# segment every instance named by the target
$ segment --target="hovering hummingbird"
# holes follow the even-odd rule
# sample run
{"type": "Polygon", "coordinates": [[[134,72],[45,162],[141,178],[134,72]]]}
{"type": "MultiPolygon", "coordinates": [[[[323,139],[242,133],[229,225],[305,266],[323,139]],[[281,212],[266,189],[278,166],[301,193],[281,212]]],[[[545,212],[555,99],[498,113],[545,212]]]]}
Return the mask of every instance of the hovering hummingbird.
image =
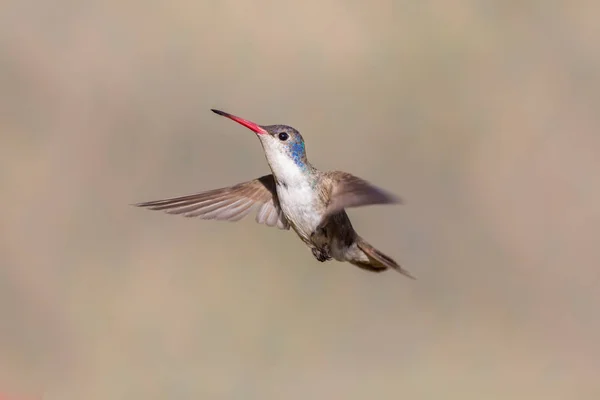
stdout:
{"type": "Polygon", "coordinates": [[[322,172],[313,167],[307,160],[304,140],[296,129],[285,125],[273,125],[263,126],[219,110],[211,109],[214,113],[228,118],[252,130],[259,138],[272,173],[250,181],[227,187],[181,197],[133,204],[153,210],[162,210],[170,214],[179,214],[189,217],[233,221],[239,221],[257,207],[256,221],[267,226],[275,226],[286,231],[291,227],[309,248],[316,259],[321,262],[331,260],[346,261],[366,270],[378,272],[391,268],[411,278],[416,279],[392,259],[370,245],[355,232],[347,214],[345,208],[376,204],[400,203],[400,199],[362,179],[345,172],[337,171],[322,172]]]}

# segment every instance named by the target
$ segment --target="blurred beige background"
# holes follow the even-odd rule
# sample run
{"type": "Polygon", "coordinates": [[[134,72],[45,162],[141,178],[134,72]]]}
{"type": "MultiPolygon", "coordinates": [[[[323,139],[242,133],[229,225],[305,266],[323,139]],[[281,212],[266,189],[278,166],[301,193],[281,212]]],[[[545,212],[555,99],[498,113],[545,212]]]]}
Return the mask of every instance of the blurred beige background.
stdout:
{"type": "Polygon", "coordinates": [[[600,113],[600,6],[597,2],[379,1],[364,3],[339,0],[288,3],[271,1],[10,1],[0,4],[0,171],[2,203],[0,218],[0,392],[52,399],[600,399],[600,245],[600,113]],[[208,111],[212,106],[264,124],[285,123],[300,129],[307,141],[308,157],[317,168],[346,170],[396,192],[406,200],[406,206],[357,208],[349,212],[359,233],[419,277],[414,283],[395,273],[371,274],[342,263],[319,264],[293,234],[256,225],[252,216],[237,224],[186,219],[129,207],[130,203],[192,193],[251,179],[269,171],[254,134],[208,111]]]}

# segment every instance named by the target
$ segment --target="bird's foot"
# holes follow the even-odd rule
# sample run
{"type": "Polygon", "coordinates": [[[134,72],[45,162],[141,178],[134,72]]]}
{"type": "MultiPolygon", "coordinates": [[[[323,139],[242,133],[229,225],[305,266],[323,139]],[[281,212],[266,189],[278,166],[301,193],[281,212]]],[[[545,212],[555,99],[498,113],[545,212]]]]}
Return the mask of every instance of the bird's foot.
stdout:
{"type": "Polygon", "coordinates": [[[330,246],[326,245],[322,248],[312,248],[312,253],[313,255],[318,261],[323,262],[330,260],[332,258],[329,253],[329,247],[330,246]]]}
{"type": "Polygon", "coordinates": [[[330,250],[327,238],[327,229],[326,231],[325,226],[322,222],[310,236],[310,240],[315,247],[312,248],[312,252],[314,256],[318,261],[322,262],[330,260],[332,258],[330,255],[330,250]]]}

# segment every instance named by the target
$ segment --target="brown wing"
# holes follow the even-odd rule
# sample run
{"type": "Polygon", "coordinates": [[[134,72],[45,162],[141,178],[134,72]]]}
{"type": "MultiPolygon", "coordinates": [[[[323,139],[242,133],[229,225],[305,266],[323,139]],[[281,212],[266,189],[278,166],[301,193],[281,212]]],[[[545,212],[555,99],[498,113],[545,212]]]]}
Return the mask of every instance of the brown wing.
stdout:
{"type": "Polygon", "coordinates": [[[276,226],[281,229],[289,229],[289,225],[279,206],[276,193],[274,180],[272,175],[267,175],[254,180],[238,184],[234,186],[212,190],[201,193],[180,197],[134,204],[135,206],[147,208],[153,210],[161,210],[171,214],[178,214],[188,217],[198,217],[202,219],[209,219],[233,221],[238,221],[250,213],[255,206],[260,206],[256,218],[256,222],[270,226],[276,226]]]}
{"type": "Polygon", "coordinates": [[[351,174],[339,171],[331,171],[324,174],[330,180],[331,184],[330,202],[329,202],[326,214],[331,214],[346,208],[377,204],[401,203],[401,200],[396,196],[384,190],[373,185],[366,181],[351,174]]]}

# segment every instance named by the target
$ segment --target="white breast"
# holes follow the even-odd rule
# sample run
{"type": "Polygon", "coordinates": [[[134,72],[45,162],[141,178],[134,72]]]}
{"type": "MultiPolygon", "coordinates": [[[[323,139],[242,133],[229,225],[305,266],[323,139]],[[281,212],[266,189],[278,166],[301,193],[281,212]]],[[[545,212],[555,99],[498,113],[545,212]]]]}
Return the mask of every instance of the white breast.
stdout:
{"type": "Polygon", "coordinates": [[[313,186],[309,180],[309,173],[295,162],[287,153],[278,147],[279,143],[266,139],[262,142],[265,149],[265,155],[277,182],[277,192],[281,208],[286,217],[291,223],[293,228],[304,241],[308,242],[311,235],[321,221],[318,205],[318,198],[313,186]]]}
{"type": "Polygon", "coordinates": [[[282,210],[298,234],[306,241],[321,221],[317,206],[318,199],[313,187],[306,172],[296,165],[292,159],[278,152],[275,152],[267,155],[269,163],[274,174],[279,182],[277,186],[277,193],[282,210]]]}
{"type": "Polygon", "coordinates": [[[307,183],[302,185],[290,186],[278,185],[277,192],[282,210],[297,232],[303,239],[308,239],[321,221],[321,217],[316,206],[316,197],[310,185],[307,183]]]}

